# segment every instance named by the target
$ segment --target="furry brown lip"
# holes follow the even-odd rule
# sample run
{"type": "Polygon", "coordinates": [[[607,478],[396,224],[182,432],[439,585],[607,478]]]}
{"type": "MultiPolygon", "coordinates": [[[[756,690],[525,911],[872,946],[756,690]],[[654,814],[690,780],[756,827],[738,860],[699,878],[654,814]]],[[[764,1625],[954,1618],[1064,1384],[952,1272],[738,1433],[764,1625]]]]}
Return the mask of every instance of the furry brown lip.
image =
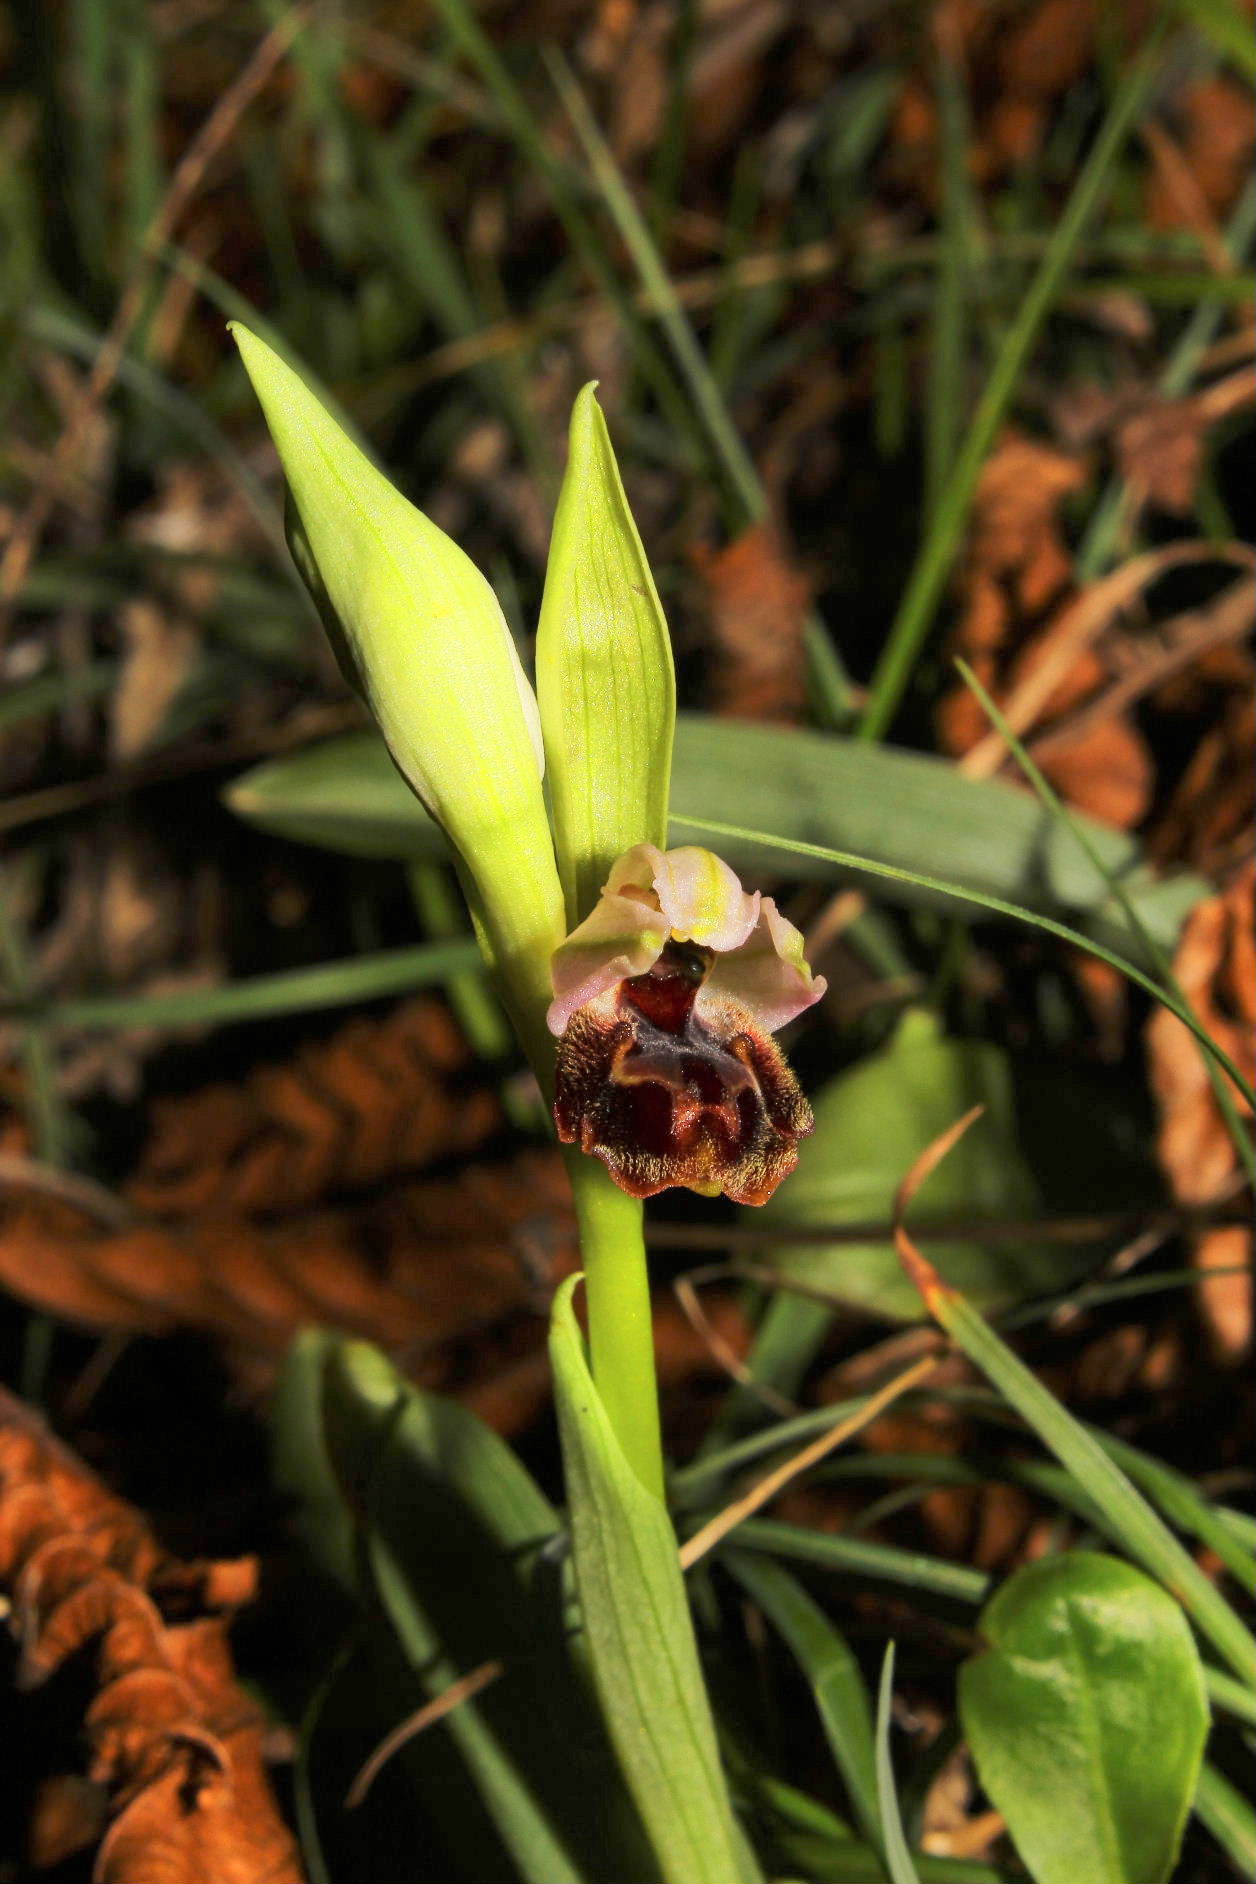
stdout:
{"type": "Polygon", "coordinates": [[[743,1007],[730,999],[710,1003],[701,1017],[693,1007],[714,960],[713,950],[672,939],[647,973],[627,979],[573,1014],[558,1047],[555,1116],[560,1138],[601,1159],[620,1188],[641,1199],[677,1184],[746,1204],[762,1204],[797,1163],[797,1141],[815,1127],[810,1107],[775,1042],[743,1007]]]}

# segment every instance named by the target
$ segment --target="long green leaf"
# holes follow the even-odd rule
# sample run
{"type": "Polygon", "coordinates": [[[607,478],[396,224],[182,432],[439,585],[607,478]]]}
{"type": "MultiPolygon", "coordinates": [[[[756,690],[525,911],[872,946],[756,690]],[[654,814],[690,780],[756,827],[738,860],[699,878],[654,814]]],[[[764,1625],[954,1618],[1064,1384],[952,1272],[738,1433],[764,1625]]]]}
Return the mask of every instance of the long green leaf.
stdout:
{"type": "Polygon", "coordinates": [[[322,1399],[327,1447],[347,1501],[359,1516],[364,1562],[397,1645],[424,1695],[433,1696],[486,1660],[500,1663],[503,1673],[480,1696],[465,1701],[447,1717],[447,1729],[465,1759],[501,1840],[530,1884],[596,1884],[604,1865],[627,1876],[653,1877],[642,1831],[618,1775],[586,1681],[567,1636],[561,1566],[551,1555],[562,1534],[557,1514],[504,1442],[465,1408],[409,1386],[377,1351],[359,1342],[339,1341],[327,1350],[322,1399]]]}
{"type": "Polygon", "coordinates": [[[1092,939],[1055,920],[993,896],[962,888],[924,873],[899,869],[868,858],[861,858],[824,847],[771,838],[767,834],[706,819],[688,820],[694,828],[718,835],[741,837],[795,855],[808,854],[825,858],[842,867],[952,895],[991,912],[1020,922],[1066,941],[1115,968],[1176,1015],[1230,1077],[1249,1102],[1256,1103],[1256,1093],[1232,1059],[1203,1028],[1194,1014],[1171,994],[1129,960],[1092,939]]]}
{"type": "MultiPolygon", "coordinates": [[[[1106,884],[1077,843],[1025,793],[1000,781],[968,780],[946,760],[818,733],[683,714],[677,720],[672,783],[671,842],[693,841],[703,818],[750,814],[755,829],[742,835],[724,825],[729,859],[744,871],[779,869],[780,847],[795,845],[791,873],[831,882],[835,866],[822,845],[873,857],[888,867],[889,894],[971,918],[970,891],[998,896],[1038,911],[1084,911],[1087,923],[1118,942],[1128,934],[1125,918],[1110,906],[1106,884]],[[893,870],[929,872],[958,886],[958,893],[893,879],[893,870]]],[[[429,858],[443,853],[443,841],[401,781],[374,733],[349,734],[257,767],[233,782],[226,800],[241,816],[285,836],[363,855],[429,858]]],[[[1149,879],[1131,838],[1093,820],[1081,822],[1107,867],[1118,874],[1155,938],[1171,948],[1186,914],[1211,888],[1201,878],[1149,879]]]]}
{"type": "Polygon", "coordinates": [[[875,1737],[876,1779],[883,1848],[892,1884],[920,1884],[920,1879],[907,1844],[899,1809],[889,1746],[892,1706],[895,1644],[891,1641],[886,1647],[879,1688],[875,1737]]]}
{"type": "MultiPolygon", "coordinates": [[[[1187,1005],[1185,993],[1177,979],[1170,954],[1148,930],[1135,901],[1128,894],[1119,876],[1111,871],[1074,811],[1063,802],[969,665],[961,659],[956,663],[965,681],[1009,747],[1046,812],[1069,831],[1106,882],[1113,897],[1127,918],[1130,940],[1151,961],[1161,982],[1183,1006],[1187,1005]]],[[[1250,1133],[1221,1074],[1206,1052],[1203,1057],[1204,1068],[1239,1159],[1251,1181],[1256,1182],[1256,1153],[1250,1133]]]]}
{"type": "Polygon", "coordinates": [[[1256,1870],[1256,1814],[1249,1799],[1240,1794],[1230,1781],[1215,1768],[1205,1763],[1200,1773],[1194,1804],[1196,1815],[1235,1862],[1241,1876],[1250,1878],[1256,1870]]]}
{"type": "Polygon", "coordinates": [[[856,1817],[866,1838],[875,1846],[880,1845],[881,1831],[877,1802],[876,1761],[872,1714],[859,1665],[841,1634],[795,1580],[770,1559],[733,1552],[724,1552],[722,1562],[782,1635],[807,1676],[826,1737],[841,1774],[856,1817]]]}
{"type": "Polygon", "coordinates": [[[918,1252],[910,1258],[909,1269],[931,1314],[959,1347],[984,1374],[1106,1514],[1124,1549],[1167,1587],[1240,1678],[1256,1677],[1256,1643],[1233,1609],[1101,1445],[1037,1379],[961,1294],[949,1288],[918,1252]]]}
{"type": "Polygon", "coordinates": [[[569,1501],[572,1544],[584,1632],[602,1711],[667,1884],[748,1884],[760,1875],[732,1814],[697,1652],[674,1534],[663,1503],[644,1487],[616,1442],[587,1366],[572,1301],[576,1277],[561,1285],[553,1306],[550,1347],[569,1501]]]}
{"type": "Polygon", "coordinates": [[[470,937],[378,953],[368,956],[246,979],[219,987],[157,995],[83,997],[47,1005],[38,1012],[48,1025],[67,1030],[101,1030],[140,1026],[177,1028],[223,1025],[359,1003],[402,993],[436,982],[480,964],[482,959],[477,945],[470,937]]]}

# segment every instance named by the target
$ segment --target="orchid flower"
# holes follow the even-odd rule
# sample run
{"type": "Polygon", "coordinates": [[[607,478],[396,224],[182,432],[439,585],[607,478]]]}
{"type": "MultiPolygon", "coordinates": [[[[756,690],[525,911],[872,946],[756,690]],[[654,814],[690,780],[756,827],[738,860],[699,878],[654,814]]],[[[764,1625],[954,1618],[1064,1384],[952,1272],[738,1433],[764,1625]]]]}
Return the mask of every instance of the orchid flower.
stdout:
{"type": "Polygon", "coordinates": [[[559,1138],[601,1158],[620,1189],[643,1199],[675,1184],[747,1204],[762,1204],[797,1163],[797,1141],[815,1128],[811,1110],[771,1033],[819,1000],[827,986],[805,962],[801,935],[768,898],[746,892],[730,867],[710,851],[692,845],[668,851],[643,842],[615,861],[596,907],[556,951],[552,972],[555,994],[546,1022],[559,1041],[554,1109],[559,1138]]]}
{"type": "Polygon", "coordinates": [[[235,337],[273,434],[287,480],[292,554],[347,671],[373,711],[398,769],[446,833],[482,947],[553,1113],[572,1181],[585,1268],[593,1375],[613,1430],[643,1484],[663,1488],[647,1272],[639,1200],[671,1184],[763,1203],[796,1162],[798,1140],[813,1128],[811,1110],[771,1035],[823,994],[804,959],[801,938],[768,897],[744,890],[731,868],[706,849],[665,847],[676,691],[669,633],[592,384],[574,402],[568,467],[558,503],[538,627],[534,694],[493,591],[465,554],[395,488],[292,368],[259,338],[236,324],[235,337]]]}

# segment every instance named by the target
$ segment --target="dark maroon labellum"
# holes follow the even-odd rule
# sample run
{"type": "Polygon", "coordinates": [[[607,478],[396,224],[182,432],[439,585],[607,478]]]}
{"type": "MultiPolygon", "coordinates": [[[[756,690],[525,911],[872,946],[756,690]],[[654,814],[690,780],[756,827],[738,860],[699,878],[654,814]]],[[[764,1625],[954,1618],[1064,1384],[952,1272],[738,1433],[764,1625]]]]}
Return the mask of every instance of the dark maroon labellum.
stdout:
{"type": "Polygon", "coordinates": [[[763,1204],[797,1163],[797,1141],[814,1129],[812,1111],[774,1039],[760,1028],[748,1011],[728,998],[694,1005],[714,958],[711,950],[672,940],[649,972],[623,981],[573,1014],[558,1044],[555,1117],[560,1139],[602,1159],[618,1186],[641,1199],[676,1185],[726,1195],[740,1204],[763,1204]]]}

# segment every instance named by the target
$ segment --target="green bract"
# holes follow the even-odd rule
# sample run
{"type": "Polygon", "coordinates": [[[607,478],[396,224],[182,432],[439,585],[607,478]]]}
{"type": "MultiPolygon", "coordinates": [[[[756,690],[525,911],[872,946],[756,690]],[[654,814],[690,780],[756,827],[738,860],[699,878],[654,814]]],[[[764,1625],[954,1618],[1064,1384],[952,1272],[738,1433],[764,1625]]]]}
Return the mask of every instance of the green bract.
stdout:
{"type": "Polygon", "coordinates": [[[544,803],[539,715],[497,598],[468,557],[387,480],[328,414],[299,377],[249,330],[235,324],[232,329],[267,419],[289,484],[302,575],[315,584],[324,617],[330,605],[394,762],[453,844],[478,928],[524,1036],[543,1071],[549,1051],[543,1039],[549,957],[565,930],[563,905],[544,803]]]}
{"type": "Polygon", "coordinates": [[[592,910],[614,861],[640,841],[666,848],[669,786],[675,715],[675,683],[669,634],[652,577],[624,492],[607,429],[591,383],[577,396],[571,419],[569,460],[555,519],[537,638],[537,688],[546,748],[559,866],[572,929],[592,910]]]}

